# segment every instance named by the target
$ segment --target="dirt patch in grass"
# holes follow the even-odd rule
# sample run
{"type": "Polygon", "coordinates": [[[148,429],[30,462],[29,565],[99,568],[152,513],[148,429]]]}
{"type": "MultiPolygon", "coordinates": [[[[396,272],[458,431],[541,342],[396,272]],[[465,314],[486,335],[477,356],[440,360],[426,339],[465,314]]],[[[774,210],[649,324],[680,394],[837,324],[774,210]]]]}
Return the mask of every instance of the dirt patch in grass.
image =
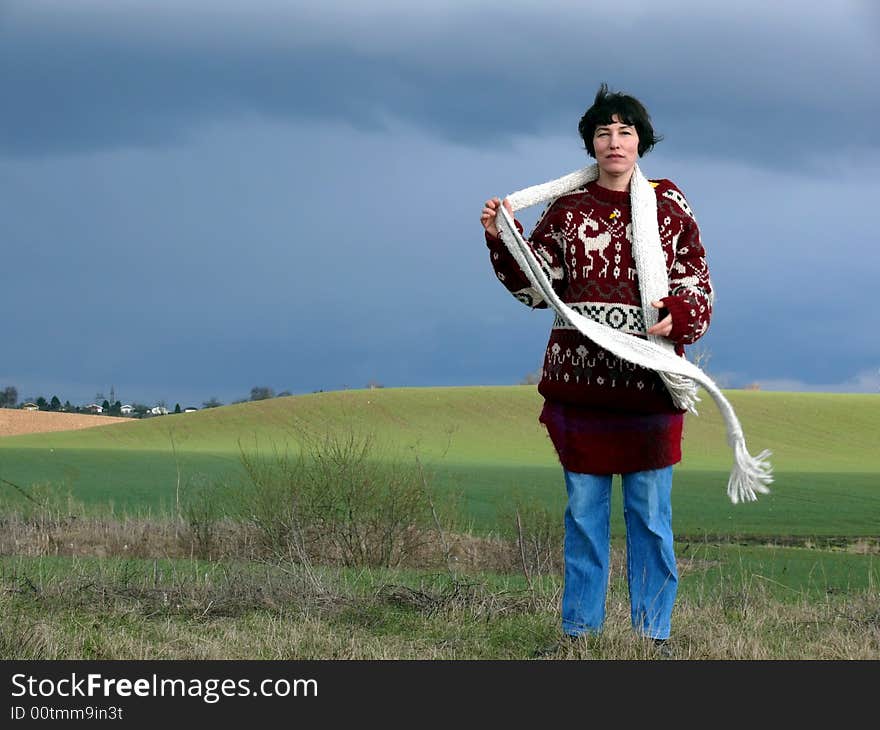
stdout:
{"type": "Polygon", "coordinates": [[[38,411],[29,411],[17,409],[0,408],[0,437],[7,436],[46,432],[76,430],[111,424],[129,423],[136,419],[122,417],[38,411]]]}

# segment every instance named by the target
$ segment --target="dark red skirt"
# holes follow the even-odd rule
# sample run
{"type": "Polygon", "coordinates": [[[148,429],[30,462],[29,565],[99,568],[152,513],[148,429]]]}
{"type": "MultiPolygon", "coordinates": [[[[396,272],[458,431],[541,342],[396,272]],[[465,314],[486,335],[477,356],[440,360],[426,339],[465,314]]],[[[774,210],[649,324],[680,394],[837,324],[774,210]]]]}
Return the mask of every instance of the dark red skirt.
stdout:
{"type": "Polygon", "coordinates": [[[573,406],[546,400],[539,419],[546,428],[563,467],[568,471],[591,474],[617,474],[661,468],[678,463],[681,459],[681,446],[684,414],[680,412],[644,414],[592,409],[584,406],[573,406]]]}

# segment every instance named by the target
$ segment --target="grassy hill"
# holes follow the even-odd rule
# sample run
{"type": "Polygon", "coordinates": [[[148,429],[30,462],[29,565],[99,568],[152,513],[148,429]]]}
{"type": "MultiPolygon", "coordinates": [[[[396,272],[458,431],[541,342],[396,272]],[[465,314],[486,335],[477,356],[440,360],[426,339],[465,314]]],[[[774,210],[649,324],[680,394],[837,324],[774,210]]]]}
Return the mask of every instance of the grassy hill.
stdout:
{"type": "MultiPolygon", "coordinates": [[[[564,504],[561,473],[551,444],[537,420],[542,400],[533,386],[355,390],[279,398],[86,430],[0,438],[0,477],[24,487],[45,482],[66,486],[82,501],[128,509],[168,509],[178,477],[221,479],[240,473],[239,448],[267,453],[276,448],[296,448],[298,434],[352,430],[375,435],[387,458],[420,459],[435,470],[438,488],[462,493],[462,503],[478,529],[492,529],[502,508],[514,499],[535,500],[554,509],[564,504]]],[[[718,410],[704,393],[699,415],[686,418],[683,462],[677,467],[674,506],[678,529],[694,534],[873,536],[880,521],[880,395],[865,395],[726,391],[744,428],[751,453],[770,448],[776,479],[773,494],[755,503],[731,507],[724,491],[732,458],[718,410]]]]}
{"type": "MultiPolygon", "coordinates": [[[[542,401],[532,386],[353,390],[291,397],[82,430],[0,437],[0,536],[0,653],[10,658],[244,658],[524,658],[558,633],[561,547],[564,486],[553,449],[537,419],[542,401]],[[443,534],[455,541],[458,562],[450,561],[446,538],[429,546],[440,558],[389,570],[357,566],[337,568],[322,542],[314,566],[285,556],[278,565],[251,551],[266,534],[244,529],[253,524],[224,522],[216,538],[224,544],[218,560],[198,561],[197,526],[217,527],[205,511],[199,523],[151,517],[174,514],[175,491],[207,497],[196,506],[229,504],[218,484],[244,478],[240,448],[272,458],[274,450],[295,449],[301,436],[352,432],[375,435],[383,459],[425,463],[436,496],[460,494],[460,512],[473,533],[452,524],[443,534]],[[45,484],[68,491],[90,509],[37,508],[20,494],[40,495],[45,484]],[[513,538],[515,507],[523,519],[523,542],[545,564],[538,575],[519,570],[526,559],[513,538]]],[[[704,397],[700,417],[686,417],[684,460],[675,470],[673,518],[681,580],[673,636],[683,659],[868,659],[877,657],[878,525],[880,521],[880,396],[729,392],[752,453],[771,448],[776,479],[772,492],[754,503],[731,505],[725,492],[731,459],[718,410],[704,397]]],[[[600,641],[579,646],[575,657],[619,659],[648,658],[630,630],[620,489],[614,490],[609,619],[600,641]]],[[[245,480],[244,519],[275,514],[279,501],[262,510],[259,490],[245,480]]],[[[322,498],[345,479],[320,482],[322,498]]]]}

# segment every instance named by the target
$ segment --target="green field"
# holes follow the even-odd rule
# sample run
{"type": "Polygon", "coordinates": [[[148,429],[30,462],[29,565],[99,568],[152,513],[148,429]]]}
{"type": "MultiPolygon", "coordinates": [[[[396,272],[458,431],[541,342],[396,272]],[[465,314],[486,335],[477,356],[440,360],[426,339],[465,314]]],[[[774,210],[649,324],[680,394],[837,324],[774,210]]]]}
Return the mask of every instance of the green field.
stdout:
{"type": "MultiPolygon", "coordinates": [[[[75,431],[1,438],[0,448],[0,517],[5,520],[0,572],[0,657],[46,659],[205,658],[524,659],[558,634],[563,480],[553,449],[537,419],[542,403],[533,386],[351,390],[282,398],[75,431]],[[457,496],[457,519],[447,536],[462,540],[458,554],[473,563],[411,562],[402,568],[342,567],[319,552],[315,561],[253,559],[233,535],[226,538],[232,552],[200,561],[187,523],[175,517],[176,489],[209,484],[208,500],[223,500],[228,483],[253,490],[240,459],[242,451],[272,460],[313,436],[350,433],[375,436],[375,457],[394,466],[419,462],[438,496],[457,496]],[[516,551],[537,535],[549,535],[542,555],[556,555],[556,567],[529,574],[516,551]],[[36,508],[20,492],[39,497],[69,493],[77,502],[36,508]],[[524,516],[524,540],[516,542],[515,508],[524,516]]],[[[681,578],[675,620],[676,656],[689,659],[876,659],[880,650],[877,616],[880,563],[877,559],[880,518],[880,396],[729,392],[752,453],[772,449],[775,483],[757,502],[731,505],[725,491],[731,461],[722,422],[713,404],[704,396],[700,416],[686,416],[683,462],[677,466],[673,494],[674,531],[681,578]]],[[[614,490],[612,567],[607,624],[600,640],[575,646],[564,658],[648,659],[652,654],[630,630],[624,564],[621,494],[614,490]]]]}
{"type": "MultiPolygon", "coordinates": [[[[0,438],[0,477],[23,487],[48,483],[67,489],[84,504],[132,513],[169,513],[179,479],[233,480],[241,474],[240,449],[270,455],[274,449],[297,449],[297,434],[349,430],[374,434],[387,459],[413,461],[417,456],[431,471],[438,491],[460,494],[460,504],[475,531],[504,530],[499,521],[500,509],[516,499],[562,510],[564,495],[561,473],[551,445],[537,419],[542,401],[533,386],[414,388],[345,391],[280,398],[79,431],[0,438]]],[[[686,418],[683,462],[676,467],[673,508],[676,534],[690,538],[723,536],[755,539],[818,538],[877,538],[880,508],[880,395],[858,395],[727,391],[740,419],[752,454],[770,448],[775,478],[771,493],[754,503],[731,505],[724,491],[731,460],[720,415],[707,395],[702,397],[701,415],[686,418]]],[[[618,489],[614,531],[622,531],[618,489]]]]}

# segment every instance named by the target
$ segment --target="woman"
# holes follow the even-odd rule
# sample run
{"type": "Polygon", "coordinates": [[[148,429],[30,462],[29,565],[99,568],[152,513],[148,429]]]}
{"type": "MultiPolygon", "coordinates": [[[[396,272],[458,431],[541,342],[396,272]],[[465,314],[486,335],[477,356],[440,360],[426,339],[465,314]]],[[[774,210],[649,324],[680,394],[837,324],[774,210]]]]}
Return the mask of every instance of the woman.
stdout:
{"type": "MultiPolygon", "coordinates": [[[[565,515],[564,578],[561,625],[566,638],[598,633],[604,624],[610,548],[610,494],[613,474],[622,475],[627,548],[627,574],[633,630],[655,641],[666,655],[678,582],[671,521],[672,466],[680,461],[684,408],[677,407],[659,373],[614,356],[557,316],[550,335],[538,389],[546,400],[539,420],[545,425],[562,464],[568,499],[565,515]]],[[[678,355],[707,331],[711,315],[713,294],[698,226],[682,192],[668,179],[651,181],[657,201],[657,224],[669,281],[669,295],[649,303],[658,310],[658,322],[646,329],[633,246],[630,183],[638,159],[658,142],[647,109],[632,96],[610,92],[604,83],[581,120],[578,129],[589,155],[598,163],[598,178],[549,202],[527,242],[560,298],[578,313],[639,338],[654,335],[670,339],[678,355]]],[[[516,298],[534,309],[548,306],[543,296],[532,286],[498,236],[496,217],[501,201],[496,197],[485,202],[481,217],[492,265],[499,279],[516,298]]]]}

